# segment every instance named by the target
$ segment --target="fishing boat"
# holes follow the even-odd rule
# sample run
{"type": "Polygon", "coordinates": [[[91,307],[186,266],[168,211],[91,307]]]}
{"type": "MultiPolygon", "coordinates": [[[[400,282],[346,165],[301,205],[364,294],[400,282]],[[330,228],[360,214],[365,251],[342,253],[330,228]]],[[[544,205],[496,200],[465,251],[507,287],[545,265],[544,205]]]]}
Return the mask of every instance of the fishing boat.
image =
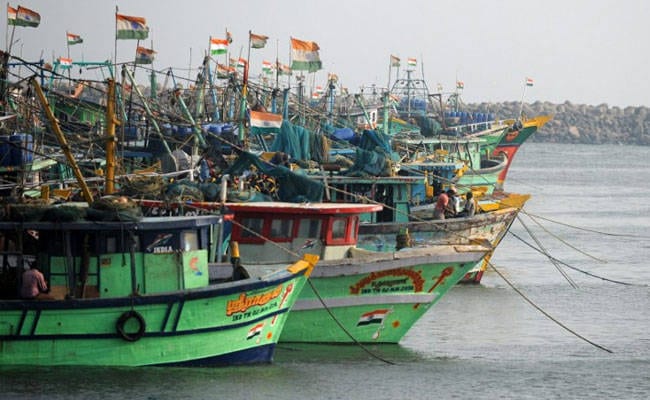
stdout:
{"type": "Polygon", "coordinates": [[[521,145],[553,117],[548,115],[546,116],[539,116],[521,121],[509,121],[511,128],[496,146],[493,152],[493,156],[505,155],[508,161],[504,169],[499,173],[495,189],[498,190],[503,190],[503,186],[510,166],[515,156],[521,145]]]}
{"type": "Polygon", "coordinates": [[[376,212],[382,207],[371,204],[253,202],[227,204],[228,209],[234,212],[231,238],[239,243],[242,253],[242,260],[249,269],[262,271],[278,267],[274,264],[299,259],[304,252],[316,253],[320,258],[319,265],[310,276],[310,284],[304,287],[290,314],[279,342],[342,343],[398,343],[423,314],[432,306],[487,254],[489,248],[478,245],[429,246],[421,248],[410,248],[392,252],[378,252],[361,249],[356,246],[360,214],[376,212]]]}
{"type": "Polygon", "coordinates": [[[51,366],[60,365],[116,366],[212,366],[271,362],[274,350],[290,310],[313,268],[318,257],[309,256],[263,275],[243,274],[240,265],[220,263],[218,252],[222,216],[156,217],[139,219],[101,218],[82,207],[72,214],[86,214],[86,219],[63,220],[73,206],[67,204],[65,212],[49,207],[41,215],[60,215],[37,218],[34,210],[28,213],[13,211],[10,218],[0,222],[2,291],[0,301],[0,365],[51,366]],[[49,293],[40,294],[36,299],[23,299],[16,295],[24,265],[41,270],[49,284],[49,293]]]}

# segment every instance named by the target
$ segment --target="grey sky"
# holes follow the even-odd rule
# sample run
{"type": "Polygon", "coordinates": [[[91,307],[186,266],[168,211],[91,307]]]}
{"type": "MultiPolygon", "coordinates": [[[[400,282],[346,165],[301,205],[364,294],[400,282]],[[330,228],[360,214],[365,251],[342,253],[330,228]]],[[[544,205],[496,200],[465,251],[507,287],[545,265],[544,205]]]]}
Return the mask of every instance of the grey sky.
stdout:
{"type": "MultiPolygon", "coordinates": [[[[122,14],[145,17],[151,30],[150,38],[141,44],[153,47],[158,53],[154,65],[155,69],[178,68],[178,73],[187,75],[182,69],[199,66],[210,36],[223,38],[227,27],[235,39],[229,50],[237,56],[241,50],[246,55],[248,31],[269,36],[267,48],[251,51],[251,73],[261,70],[262,60],[274,61],[277,50],[281,62],[289,63],[289,37],[318,42],[324,69],[316,74],[316,84],[323,84],[328,72],[336,73],[344,86],[356,93],[362,85],[387,85],[389,56],[393,54],[402,59],[402,73],[408,57],[418,58],[418,76],[424,65],[424,76],[431,89],[440,83],[446,91],[453,90],[457,78],[465,83],[463,98],[468,102],[520,101],[526,76],[534,79],[534,86],[525,91],[525,101],[571,102],[581,104],[620,106],[650,105],[650,45],[650,1],[581,0],[492,0],[421,0],[295,0],[183,1],[149,0],[127,1],[73,0],[25,0],[8,4],[15,7],[21,5],[42,14],[39,28],[16,28],[12,52],[32,61],[43,55],[46,61],[66,54],[65,31],[84,37],[84,44],[70,47],[73,60],[99,61],[111,58],[114,52],[114,14],[116,4],[122,14]]],[[[117,50],[118,61],[132,60],[136,45],[136,40],[119,40],[117,50]]]]}

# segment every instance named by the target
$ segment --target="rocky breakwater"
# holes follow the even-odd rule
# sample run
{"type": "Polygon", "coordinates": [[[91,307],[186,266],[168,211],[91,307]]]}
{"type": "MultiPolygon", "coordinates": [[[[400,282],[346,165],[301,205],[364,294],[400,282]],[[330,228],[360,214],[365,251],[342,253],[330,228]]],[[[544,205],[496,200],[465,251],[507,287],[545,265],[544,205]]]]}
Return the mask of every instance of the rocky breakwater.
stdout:
{"type": "MultiPolygon", "coordinates": [[[[532,137],[531,141],[542,142],[604,144],[650,145],[650,109],[646,107],[610,107],[604,104],[594,106],[590,105],[576,104],[567,101],[562,104],[557,104],[546,102],[524,103],[523,112],[526,116],[547,115],[552,114],[553,118],[532,137]]],[[[522,105],[518,102],[467,104],[466,110],[474,112],[492,112],[502,119],[514,118],[519,112],[522,105]]]]}

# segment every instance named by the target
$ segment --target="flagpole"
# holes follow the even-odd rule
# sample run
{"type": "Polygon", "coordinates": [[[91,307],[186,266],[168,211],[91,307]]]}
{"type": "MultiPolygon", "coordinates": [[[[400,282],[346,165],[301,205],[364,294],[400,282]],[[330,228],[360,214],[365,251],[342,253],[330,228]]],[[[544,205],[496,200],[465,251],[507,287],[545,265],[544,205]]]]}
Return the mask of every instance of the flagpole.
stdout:
{"type": "Polygon", "coordinates": [[[68,75],[69,81],[68,85],[70,85],[72,82],[71,78],[72,62],[70,55],[70,45],[68,41],[68,32],[66,29],[66,43],[67,53],[67,57],[70,61],[70,66],[68,69],[68,75]]]}
{"type": "Polygon", "coordinates": [[[526,91],[527,86],[527,82],[525,79],[523,87],[519,113],[517,117],[517,119],[518,121],[522,119],[523,107],[524,98],[526,91]]]}
{"type": "Polygon", "coordinates": [[[251,46],[251,36],[252,32],[253,31],[249,30],[249,35],[248,46],[247,55],[246,64],[244,67],[244,73],[245,71],[244,78],[247,80],[244,83],[246,86],[247,82],[248,75],[247,72],[247,68],[250,62],[251,46]]]}
{"type": "Polygon", "coordinates": [[[6,22],[5,46],[7,53],[9,53],[9,17],[8,12],[9,8],[9,4],[7,1],[6,5],[7,15],[6,19],[7,23],[6,22]]]}
{"type": "Polygon", "coordinates": [[[116,79],[117,77],[117,29],[118,31],[117,17],[119,10],[118,6],[116,4],[115,11],[115,24],[114,45],[114,72],[116,79]]]}
{"type": "Polygon", "coordinates": [[[276,74],[275,78],[276,82],[276,89],[279,89],[279,68],[280,70],[279,61],[279,38],[276,38],[276,61],[275,66],[276,66],[275,70],[276,74]]]}
{"type": "Polygon", "coordinates": [[[391,74],[392,70],[392,56],[391,54],[389,61],[388,79],[387,86],[387,90],[390,91],[391,74]]]}

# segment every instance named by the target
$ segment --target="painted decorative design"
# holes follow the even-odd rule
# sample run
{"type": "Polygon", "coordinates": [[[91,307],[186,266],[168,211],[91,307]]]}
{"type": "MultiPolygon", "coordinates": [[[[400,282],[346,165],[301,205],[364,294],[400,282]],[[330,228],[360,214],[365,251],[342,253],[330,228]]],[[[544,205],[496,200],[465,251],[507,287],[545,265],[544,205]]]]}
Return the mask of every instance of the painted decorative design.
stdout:
{"type": "MultiPolygon", "coordinates": [[[[281,295],[283,287],[283,285],[278,285],[276,288],[264,293],[249,296],[245,293],[240,294],[239,298],[235,300],[228,300],[226,307],[226,316],[232,316],[236,314],[241,314],[238,319],[244,316],[253,316],[266,309],[260,310],[255,310],[255,312],[246,313],[247,311],[253,307],[257,307],[266,305],[281,295]]],[[[278,306],[274,303],[268,306],[278,306]]]]}
{"type": "Polygon", "coordinates": [[[418,292],[422,291],[424,283],[425,282],[420,273],[415,271],[402,268],[371,273],[359,281],[354,285],[350,287],[350,293],[355,295],[388,293],[395,292],[418,292]]]}

